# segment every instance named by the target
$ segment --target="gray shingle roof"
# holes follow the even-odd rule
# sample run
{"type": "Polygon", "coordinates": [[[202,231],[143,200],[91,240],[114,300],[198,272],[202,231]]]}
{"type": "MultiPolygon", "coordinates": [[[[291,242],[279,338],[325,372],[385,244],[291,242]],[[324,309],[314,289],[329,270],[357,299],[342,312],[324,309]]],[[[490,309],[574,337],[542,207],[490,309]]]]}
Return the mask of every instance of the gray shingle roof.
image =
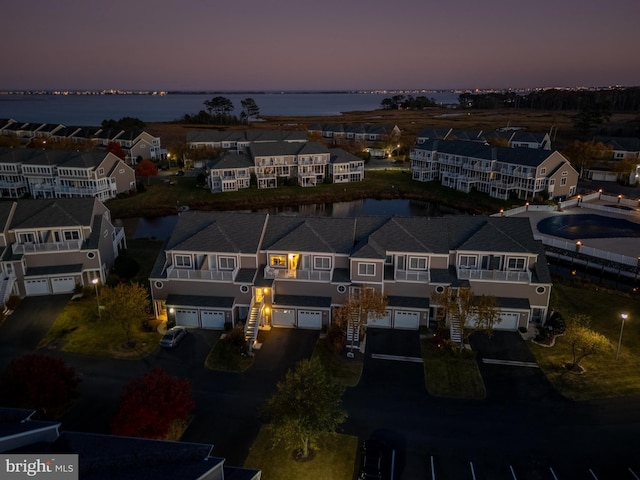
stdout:
{"type": "Polygon", "coordinates": [[[42,199],[22,200],[18,203],[10,225],[11,229],[43,228],[62,227],[72,227],[91,226],[93,221],[94,203],[97,201],[93,198],[68,198],[64,199],[42,199]]]}

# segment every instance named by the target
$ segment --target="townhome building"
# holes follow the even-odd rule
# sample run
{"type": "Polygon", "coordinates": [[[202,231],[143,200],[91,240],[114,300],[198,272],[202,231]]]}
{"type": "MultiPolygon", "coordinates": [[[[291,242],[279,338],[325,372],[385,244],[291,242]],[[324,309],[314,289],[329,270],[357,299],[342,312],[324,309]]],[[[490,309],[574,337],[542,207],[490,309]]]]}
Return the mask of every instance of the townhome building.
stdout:
{"type": "Polygon", "coordinates": [[[332,183],[339,183],[356,182],[364,180],[364,175],[365,171],[364,166],[364,160],[352,154],[341,149],[331,149],[330,166],[330,174],[332,183]]]}
{"type": "Polygon", "coordinates": [[[235,191],[250,187],[251,174],[254,172],[254,164],[251,158],[247,155],[242,155],[234,153],[226,153],[221,156],[208,162],[207,165],[208,173],[207,180],[211,193],[235,191]]]}
{"type": "Polygon", "coordinates": [[[416,143],[421,144],[429,140],[459,140],[472,141],[484,143],[503,144],[511,148],[526,148],[551,150],[551,139],[549,133],[543,132],[532,132],[517,130],[498,130],[494,131],[472,130],[464,130],[436,128],[425,128],[418,133],[416,143]]]}
{"type": "Polygon", "coordinates": [[[315,186],[323,182],[327,176],[330,162],[330,151],[320,143],[314,142],[260,142],[251,144],[248,150],[248,154],[253,160],[258,188],[276,188],[280,183],[294,180],[299,186],[315,186]]]}
{"type": "Polygon", "coordinates": [[[148,132],[143,130],[137,130],[135,131],[124,131],[114,140],[126,151],[126,156],[125,160],[127,164],[133,165],[137,164],[137,159],[146,159],[157,160],[162,157],[161,139],[152,135],[148,132]]]}
{"type": "Polygon", "coordinates": [[[135,171],[112,153],[96,152],[82,152],[53,150],[0,148],[0,195],[4,198],[20,198],[28,193],[34,198],[89,197],[95,197],[103,201],[114,197],[118,194],[129,192],[136,189],[135,171]]]}
{"type": "Polygon", "coordinates": [[[102,202],[94,198],[58,198],[54,199],[31,199],[0,203],[0,238],[2,279],[0,283],[0,299],[4,301],[11,295],[28,296],[68,293],[73,292],[77,286],[91,286],[93,280],[103,283],[120,250],[127,247],[124,230],[113,225],[109,211],[102,202]]]}
{"type": "Polygon", "coordinates": [[[328,124],[311,124],[308,128],[309,134],[315,135],[319,135],[323,138],[333,140],[333,144],[339,144],[345,141],[377,142],[396,139],[400,137],[401,131],[397,125],[387,124],[382,125],[374,124],[353,124],[332,123],[328,124]]]}
{"type": "Polygon", "coordinates": [[[505,200],[513,196],[524,199],[532,199],[543,194],[554,198],[574,195],[577,187],[578,173],[560,152],[541,149],[494,147],[479,142],[436,140],[431,139],[415,146],[410,155],[412,178],[418,181],[440,181],[442,185],[467,193],[473,189],[488,194],[493,197],[505,200]]]}
{"type": "Polygon", "coordinates": [[[259,326],[319,329],[329,326],[336,309],[364,288],[372,288],[386,296],[388,307],[383,317],[368,320],[367,326],[416,330],[421,326],[431,327],[445,316],[443,307],[433,300],[434,293],[470,288],[476,296],[493,295],[499,305],[501,321],[495,328],[512,331],[546,319],[552,285],[543,248],[534,238],[528,219],[513,217],[454,216],[441,218],[372,216],[354,218],[289,216],[248,213],[187,211],[181,214],[174,230],[149,277],[155,315],[184,326],[220,329],[226,325],[244,325],[248,339],[254,339],[259,326]]]}
{"type": "Polygon", "coordinates": [[[245,130],[233,131],[201,130],[203,131],[188,132],[186,139],[187,146],[191,149],[204,148],[211,148],[223,150],[240,154],[244,152],[251,144],[260,143],[286,142],[293,143],[302,143],[307,142],[307,136],[306,132],[298,130],[245,130]]]}

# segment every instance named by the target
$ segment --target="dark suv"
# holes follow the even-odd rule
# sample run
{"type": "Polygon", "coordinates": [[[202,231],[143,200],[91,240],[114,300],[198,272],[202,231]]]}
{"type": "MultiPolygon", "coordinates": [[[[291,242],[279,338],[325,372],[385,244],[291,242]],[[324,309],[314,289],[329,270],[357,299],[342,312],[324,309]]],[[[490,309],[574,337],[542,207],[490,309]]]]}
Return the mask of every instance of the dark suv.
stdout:
{"type": "Polygon", "coordinates": [[[362,448],[360,473],[358,478],[361,480],[382,480],[387,477],[383,474],[385,462],[385,453],[387,449],[386,445],[379,440],[373,438],[363,442],[362,448]]]}

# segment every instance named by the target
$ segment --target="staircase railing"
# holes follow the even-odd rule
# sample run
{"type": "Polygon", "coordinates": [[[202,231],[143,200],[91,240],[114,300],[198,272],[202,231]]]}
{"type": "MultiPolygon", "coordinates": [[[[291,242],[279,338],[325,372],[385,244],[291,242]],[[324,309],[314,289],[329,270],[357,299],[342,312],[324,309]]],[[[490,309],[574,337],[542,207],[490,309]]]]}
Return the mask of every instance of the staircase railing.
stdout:
{"type": "Polygon", "coordinates": [[[263,308],[263,302],[256,302],[253,298],[252,301],[247,320],[244,329],[244,336],[250,350],[252,350],[256,342],[263,308]]]}

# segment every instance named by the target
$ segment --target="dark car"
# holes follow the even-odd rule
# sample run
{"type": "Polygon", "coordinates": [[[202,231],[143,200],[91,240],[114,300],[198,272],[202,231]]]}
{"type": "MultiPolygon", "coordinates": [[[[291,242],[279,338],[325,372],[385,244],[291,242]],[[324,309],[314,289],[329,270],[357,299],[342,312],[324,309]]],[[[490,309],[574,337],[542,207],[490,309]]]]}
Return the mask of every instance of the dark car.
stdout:
{"type": "Polygon", "coordinates": [[[381,441],[373,438],[363,442],[361,456],[361,464],[359,478],[361,480],[382,480],[388,477],[383,474],[386,465],[385,456],[387,449],[386,445],[381,441]]]}
{"type": "Polygon", "coordinates": [[[186,328],[178,326],[174,326],[165,333],[160,341],[160,346],[167,348],[173,348],[177,346],[181,339],[185,337],[187,333],[186,328]]]}

